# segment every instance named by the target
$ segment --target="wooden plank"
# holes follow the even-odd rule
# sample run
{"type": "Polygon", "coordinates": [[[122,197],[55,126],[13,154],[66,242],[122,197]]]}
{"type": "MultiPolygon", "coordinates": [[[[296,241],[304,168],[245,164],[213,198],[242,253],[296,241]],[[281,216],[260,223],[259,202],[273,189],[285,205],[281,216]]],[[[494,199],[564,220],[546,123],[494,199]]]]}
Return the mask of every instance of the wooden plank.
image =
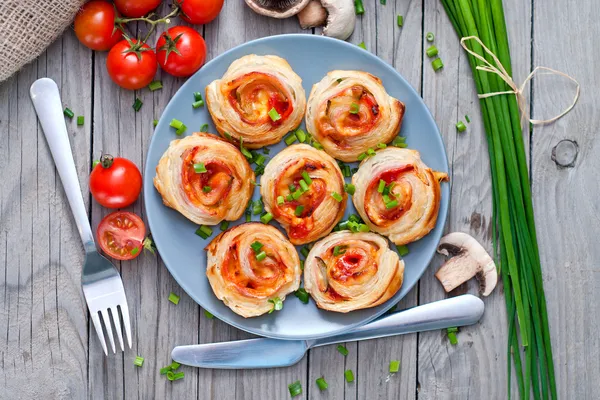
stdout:
{"type": "MultiPolygon", "coordinates": [[[[29,97],[29,87],[37,77],[49,76],[58,83],[64,104],[78,104],[77,112],[90,114],[90,52],[82,49],[63,54],[63,47],[73,45],[72,37],[68,35],[57,41],[37,60],[23,68],[17,75],[1,85],[2,125],[0,147],[0,168],[6,173],[0,191],[1,247],[5,270],[2,276],[3,306],[0,330],[4,332],[0,341],[4,384],[0,393],[1,398],[55,398],[67,395],[74,398],[85,398],[87,394],[87,332],[86,309],[80,287],[80,280],[83,252],[60,181],[29,97]]],[[[68,129],[78,171],[87,170],[89,163],[89,129],[69,123],[68,129]]],[[[87,193],[87,178],[80,173],[83,193],[87,193]]]]}
{"type": "MultiPolygon", "coordinates": [[[[450,161],[451,207],[446,228],[446,232],[459,231],[470,233],[491,252],[491,184],[489,176],[489,161],[481,116],[470,68],[454,31],[440,2],[426,2],[424,30],[435,33],[435,41],[445,65],[442,71],[435,73],[430,65],[430,60],[426,58],[424,65],[423,97],[430,108],[442,133],[450,161]],[[465,121],[465,115],[469,115],[471,121],[465,133],[458,134],[455,127],[457,120],[465,121]]],[[[498,288],[491,296],[485,299],[486,312],[479,324],[461,329],[458,335],[459,345],[451,346],[443,331],[419,334],[418,377],[420,389],[418,398],[506,398],[506,336],[506,315],[502,289],[498,288]]],[[[504,2],[508,22],[514,69],[518,79],[528,73],[530,62],[530,5],[511,0],[504,2]]],[[[436,257],[420,282],[420,304],[447,297],[434,274],[443,261],[440,257],[436,257]]],[[[474,281],[455,290],[450,296],[467,292],[477,294],[477,286],[474,281]]],[[[431,44],[425,41],[423,45],[423,51],[431,44]]]]}
{"type": "MultiPolygon", "coordinates": [[[[576,7],[561,7],[562,2],[555,1],[534,2],[533,20],[534,65],[546,66],[563,71],[575,77],[582,84],[581,98],[573,111],[554,124],[534,128],[532,149],[533,171],[533,197],[550,324],[559,397],[578,399],[597,397],[600,386],[600,342],[596,327],[600,325],[599,290],[600,286],[599,257],[597,250],[597,238],[600,233],[597,199],[600,194],[600,188],[595,177],[600,165],[600,147],[596,138],[600,123],[597,101],[598,76],[594,71],[599,55],[588,50],[600,31],[600,27],[591,16],[597,15],[597,2],[590,0],[578,2],[576,7]],[[559,168],[551,158],[553,150],[562,139],[577,142],[579,152],[572,168],[559,168]],[[561,18],[565,24],[552,24],[551,18],[561,18]]],[[[551,117],[568,105],[574,92],[574,86],[561,79],[541,76],[533,81],[533,118],[540,119],[551,117]]]]}

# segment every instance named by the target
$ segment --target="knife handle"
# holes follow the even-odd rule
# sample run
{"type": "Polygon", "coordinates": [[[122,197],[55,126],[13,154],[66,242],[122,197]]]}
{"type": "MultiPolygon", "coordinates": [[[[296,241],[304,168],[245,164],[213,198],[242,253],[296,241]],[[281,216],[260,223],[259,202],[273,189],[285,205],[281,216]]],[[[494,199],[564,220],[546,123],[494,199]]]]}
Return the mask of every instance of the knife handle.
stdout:
{"type": "Polygon", "coordinates": [[[471,325],[477,322],[484,313],[484,303],[479,297],[468,294],[442,300],[394,313],[376,320],[344,334],[308,341],[309,347],[314,347],[343,342],[364,340],[424,331],[436,330],[450,327],[471,325]]]}

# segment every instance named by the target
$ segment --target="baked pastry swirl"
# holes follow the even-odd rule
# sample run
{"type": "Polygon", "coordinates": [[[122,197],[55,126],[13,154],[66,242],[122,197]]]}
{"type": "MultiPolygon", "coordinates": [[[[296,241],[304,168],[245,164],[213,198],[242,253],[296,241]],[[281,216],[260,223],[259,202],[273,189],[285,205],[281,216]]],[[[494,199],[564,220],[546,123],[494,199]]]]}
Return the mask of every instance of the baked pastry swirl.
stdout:
{"type": "Polygon", "coordinates": [[[215,225],[224,220],[232,221],[241,217],[252,194],[255,175],[246,159],[234,145],[214,135],[203,133],[195,133],[182,139],[173,140],[161,158],[157,167],[154,185],[162,197],[164,204],[178,211],[191,221],[201,225],[215,225]]]}
{"type": "Polygon", "coordinates": [[[344,179],[339,167],[334,159],[326,153],[304,144],[291,145],[279,153],[267,164],[261,182],[261,193],[265,207],[282,226],[286,230],[291,242],[296,245],[308,243],[326,235],[331,231],[343,216],[346,206],[347,195],[344,190],[344,179]]]}
{"type": "Polygon", "coordinates": [[[366,72],[334,70],[330,72],[318,83],[313,86],[307,103],[306,122],[307,129],[333,158],[348,162],[357,160],[359,156],[370,148],[375,148],[377,144],[390,142],[399,132],[405,108],[404,104],[398,100],[388,95],[380,79],[366,72]]]}
{"type": "Polygon", "coordinates": [[[301,79],[284,59],[273,55],[260,56],[252,54],[239,58],[232,63],[222,78],[214,81],[206,87],[206,97],[208,109],[219,133],[226,138],[239,142],[242,138],[245,147],[253,149],[277,143],[285,134],[299,126],[304,115],[306,106],[306,98],[301,79]]]}
{"type": "Polygon", "coordinates": [[[394,296],[403,283],[404,263],[395,251],[391,250],[386,239],[376,233],[352,233],[348,231],[340,231],[331,234],[315,244],[306,258],[304,270],[304,286],[306,290],[313,298],[319,308],[344,313],[355,310],[377,306],[394,296]]]}
{"type": "Polygon", "coordinates": [[[279,230],[272,226],[259,223],[247,223],[233,227],[213,239],[206,248],[207,252],[207,276],[214,293],[227,306],[236,313],[244,317],[252,317],[261,315],[273,309],[276,298],[282,302],[288,294],[298,289],[300,283],[301,273],[299,257],[294,247],[279,230]]]}
{"type": "Polygon", "coordinates": [[[377,151],[375,155],[366,159],[361,163],[357,172],[351,180],[357,189],[352,199],[359,214],[371,230],[386,236],[397,245],[403,245],[420,239],[432,230],[436,223],[441,197],[440,181],[449,179],[446,173],[431,170],[420,158],[419,151],[401,148],[389,147],[382,150],[377,151]]]}

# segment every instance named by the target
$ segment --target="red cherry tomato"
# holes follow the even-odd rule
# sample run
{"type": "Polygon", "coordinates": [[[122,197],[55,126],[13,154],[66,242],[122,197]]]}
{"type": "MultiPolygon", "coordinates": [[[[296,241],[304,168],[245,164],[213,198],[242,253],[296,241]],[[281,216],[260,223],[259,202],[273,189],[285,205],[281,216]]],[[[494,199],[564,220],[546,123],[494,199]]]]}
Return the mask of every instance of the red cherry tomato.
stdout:
{"type": "Polygon", "coordinates": [[[133,90],[142,88],[148,85],[153,79],[157,70],[156,55],[152,49],[146,44],[138,44],[134,38],[130,40],[123,40],[113,46],[107,57],[106,64],[109,75],[114,82],[123,88],[133,90]]]}
{"type": "Polygon", "coordinates": [[[75,33],[79,41],[90,49],[101,51],[105,51],[110,49],[122,39],[122,31],[114,29],[114,21],[117,16],[112,4],[108,2],[99,0],[92,0],[81,7],[76,16],[74,22],[74,27],[75,33]]]}
{"type": "Polygon", "coordinates": [[[120,260],[129,260],[138,256],[143,250],[146,229],[144,224],[140,217],[133,213],[121,211],[116,211],[103,218],[98,227],[97,232],[97,240],[102,250],[111,257],[120,260]]]}
{"type": "Polygon", "coordinates": [[[223,6],[224,0],[179,0],[180,6],[183,13],[182,19],[191,24],[205,24],[215,19],[220,12],[223,6]]]}
{"type": "Polygon", "coordinates": [[[111,208],[121,208],[129,206],[137,200],[142,186],[142,177],[140,172],[136,165],[128,159],[122,158],[112,158],[112,156],[104,155],[100,163],[94,167],[90,175],[90,190],[95,200],[104,207],[111,208]]]}
{"type": "Polygon", "coordinates": [[[114,0],[115,5],[118,11],[124,16],[137,18],[145,15],[159,6],[162,0],[114,0]]]}
{"type": "Polygon", "coordinates": [[[204,63],[206,56],[206,45],[204,40],[200,34],[190,27],[184,26],[176,26],[169,29],[160,36],[156,44],[158,62],[162,69],[174,76],[179,77],[188,77],[198,70],[204,63]]]}

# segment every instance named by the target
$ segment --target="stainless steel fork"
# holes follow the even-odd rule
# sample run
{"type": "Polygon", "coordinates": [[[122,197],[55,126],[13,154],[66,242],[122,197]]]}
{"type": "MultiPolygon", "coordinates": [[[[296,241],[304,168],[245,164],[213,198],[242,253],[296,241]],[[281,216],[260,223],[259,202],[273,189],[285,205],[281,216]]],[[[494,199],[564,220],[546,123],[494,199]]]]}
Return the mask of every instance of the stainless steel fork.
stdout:
{"type": "Polygon", "coordinates": [[[103,323],[113,351],[116,352],[111,317],[122,350],[124,351],[122,329],[118,309],[121,311],[124,328],[128,344],[131,349],[131,331],[129,311],[122,281],[118,271],[111,262],[98,253],[86,211],[65,124],[62,105],[58,88],[55,82],[48,78],[43,78],[34,82],[30,89],[30,94],[58,171],[80,235],[83,243],[86,254],[82,277],[83,292],[89,309],[91,318],[105,354],[108,355],[101,319],[103,323]]]}

